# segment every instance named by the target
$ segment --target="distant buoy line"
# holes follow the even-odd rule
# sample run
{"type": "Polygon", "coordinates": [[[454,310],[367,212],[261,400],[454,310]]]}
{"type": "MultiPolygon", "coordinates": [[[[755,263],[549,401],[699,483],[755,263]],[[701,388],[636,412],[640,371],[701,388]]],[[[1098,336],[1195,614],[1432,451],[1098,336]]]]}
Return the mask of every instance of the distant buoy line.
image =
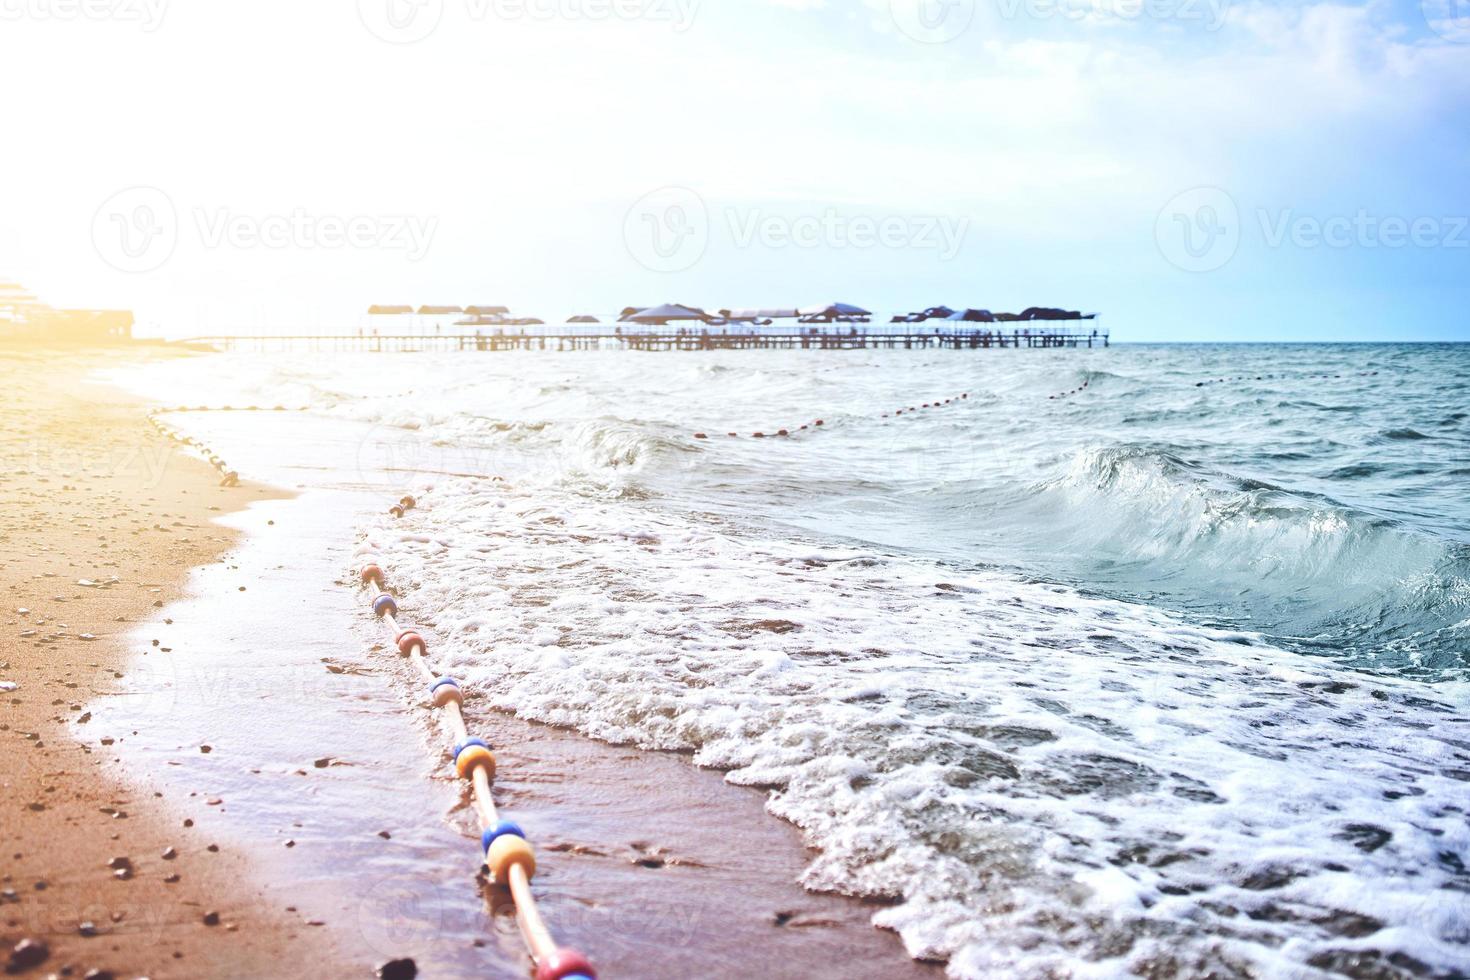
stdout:
{"type": "MultiPolygon", "coordinates": [[[[969,399],[970,395],[966,392],[955,397],[921,403],[920,405],[903,407],[888,413],[883,413],[880,418],[898,417],[953,405],[969,399]]],[[[790,428],[781,428],[768,431],[760,429],[749,434],[750,438],[758,439],[777,438],[788,438],[800,432],[811,431],[826,427],[828,423],[823,419],[818,419],[809,423],[790,428]]],[[[703,441],[711,438],[707,432],[696,432],[692,438],[703,441]]],[[[742,434],[737,431],[727,431],[726,438],[741,438],[742,434]]]]}
{"type": "Polygon", "coordinates": [[[219,487],[233,487],[239,484],[239,474],[230,468],[222,458],[204,443],[191,437],[185,436],[163,422],[157,417],[160,413],[156,412],[148,416],[149,423],[164,437],[182,446],[187,447],[211,465],[220,476],[219,487]]]}
{"type": "Polygon", "coordinates": [[[1048,396],[1048,400],[1059,400],[1075,396],[1086,390],[1090,385],[1090,379],[1086,379],[1078,386],[1072,389],[1052,395],[1048,396]]]}
{"type": "Polygon", "coordinates": [[[1249,375],[1209,379],[1195,383],[1195,387],[1203,387],[1221,384],[1259,381],[1282,380],[1300,381],[1307,380],[1340,380],[1348,378],[1365,377],[1373,377],[1379,375],[1380,371],[1363,371],[1344,374],[1322,374],[1301,376],[1286,374],[1249,375]]]}

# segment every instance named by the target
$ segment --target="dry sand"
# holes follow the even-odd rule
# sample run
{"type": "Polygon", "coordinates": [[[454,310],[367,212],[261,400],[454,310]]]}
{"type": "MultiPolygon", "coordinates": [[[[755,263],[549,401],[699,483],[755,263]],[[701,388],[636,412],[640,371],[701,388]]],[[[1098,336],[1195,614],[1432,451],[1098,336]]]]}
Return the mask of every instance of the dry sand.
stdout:
{"type": "MultiPolygon", "coordinates": [[[[123,637],[130,623],[177,595],[189,567],[216,560],[232,543],[232,533],[210,523],[210,517],[267,493],[260,487],[221,488],[207,463],[177,454],[148,424],[139,404],[103,387],[81,383],[88,371],[123,357],[162,356],[143,352],[50,352],[0,349],[0,461],[0,683],[16,689],[0,691],[0,935],[3,960],[24,940],[45,945],[50,953],[22,975],[87,975],[90,970],[151,977],[256,976],[341,973],[334,947],[251,885],[247,858],[215,834],[203,814],[186,827],[176,802],[113,774],[130,733],[94,730],[87,705],[113,693],[130,654],[123,637]]],[[[33,949],[6,967],[36,958],[33,949]]]]}

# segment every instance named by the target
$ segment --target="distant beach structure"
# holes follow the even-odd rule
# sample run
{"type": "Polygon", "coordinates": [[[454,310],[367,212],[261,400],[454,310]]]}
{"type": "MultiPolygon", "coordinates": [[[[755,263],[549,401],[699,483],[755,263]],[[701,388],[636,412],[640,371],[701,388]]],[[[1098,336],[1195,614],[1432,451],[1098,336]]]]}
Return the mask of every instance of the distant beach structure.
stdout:
{"type": "Polygon", "coordinates": [[[735,349],[774,350],[1094,348],[1110,346],[1110,334],[1097,326],[1098,315],[1052,307],[1030,307],[1018,314],[971,308],[930,307],[921,312],[886,315],[843,301],[802,306],[707,310],[691,304],[670,302],[652,306],[628,306],[615,313],[582,313],[554,320],[514,315],[505,305],[399,304],[372,305],[367,311],[369,327],[352,334],[320,331],[224,334],[191,338],[192,343],[232,350],[304,349],[381,352],[547,350],[566,351],[599,350],[682,351],[735,349]]]}
{"type": "Polygon", "coordinates": [[[0,342],[40,343],[73,345],[125,343],[131,341],[134,317],[131,311],[117,310],[57,309],[44,302],[17,282],[0,280],[0,342]]]}

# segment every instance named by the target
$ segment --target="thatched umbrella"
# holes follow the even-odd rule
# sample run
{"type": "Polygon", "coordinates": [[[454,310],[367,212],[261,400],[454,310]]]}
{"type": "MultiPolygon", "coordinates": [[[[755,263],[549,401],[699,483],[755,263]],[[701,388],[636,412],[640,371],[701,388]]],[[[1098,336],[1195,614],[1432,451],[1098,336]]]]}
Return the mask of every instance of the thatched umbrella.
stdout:
{"type": "Polygon", "coordinates": [[[831,303],[822,305],[803,308],[797,311],[800,316],[837,318],[835,317],[853,317],[872,316],[871,311],[850,304],[840,303],[831,303]]]}
{"type": "Polygon", "coordinates": [[[701,310],[676,304],[665,304],[638,312],[624,318],[636,323],[663,325],[676,321],[710,321],[710,315],[701,310]]]}

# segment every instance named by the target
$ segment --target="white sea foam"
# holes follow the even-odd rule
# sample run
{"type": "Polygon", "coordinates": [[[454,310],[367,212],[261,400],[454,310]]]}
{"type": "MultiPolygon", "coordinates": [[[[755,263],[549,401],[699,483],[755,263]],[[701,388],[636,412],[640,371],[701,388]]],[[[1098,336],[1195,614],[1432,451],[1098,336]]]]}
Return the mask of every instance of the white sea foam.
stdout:
{"type": "Polygon", "coordinates": [[[412,593],[409,611],[435,630],[437,656],[496,707],[616,742],[687,751],[739,783],[773,788],[769,809],[799,825],[819,852],[803,879],[809,887],[903,899],[875,919],[899,931],[913,956],[949,956],[954,975],[1145,972],[1285,974],[1355,955],[1408,958],[1446,972],[1467,968],[1470,880],[1456,858],[1470,847],[1464,803],[1470,772],[1470,717],[1463,704],[1424,698],[1422,689],[1339,672],[1248,638],[1192,628],[1156,611],[989,572],[962,572],[886,555],[762,540],[646,513],[630,535],[626,506],[595,502],[551,508],[532,493],[482,481],[443,482],[407,520],[370,531],[367,544],[393,556],[392,575],[412,593]]]}
{"type": "MultiPolygon", "coordinates": [[[[1194,387],[1204,355],[1133,351],[1060,357],[840,356],[350,358],[323,360],[224,358],[152,367],[128,383],[192,404],[309,404],[290,430],[340,469],[388,469],[425,503],[402,522],[372,519],[358,552],[378,556],[405,594],[404,613],[431,628],[435,657],[493,706],[618,742],[686,751],[741,783],[772,788],[770,810],[798,824],[816,849],[806,885],[895,900],[876,915],[918,956],[946,956],[955,976],[1470,974],[1470,824],[1470,689],[1463,677],[1466,598],[1462,498],[1443,475],[1463,457],[1454,365],[1428,370],[1410,420],[1435,438],[1374,440],[1404,427],[1405,387],[1342,392],[1194,387]],[[719,435],[826,417],[822,438],[758,442],[719,435]],[[938,413],[883,421],[873,413],[969,389],[974,397],[938,413]],[[1320,420],[1352,411],[1361,447],[1323,440],[1320,420]],[[1375,677],[1332,666],[1360,636],[1375,677]],[[1152,604],[1167,602],[1224,626],[1208,630],[1152,604]],[[1355,475],[1360,450],[1385,469],[1378,483],[1355,475]],[[1117,599],[1043,582],[1057,577],[1111,590],[1117,599]],[[1046,400],[1088,377],[1088,400],[1046,400]],[[1408,498],[1418,524],[1371,516],[1402,511],[1408,498]],[[1420,666],[1434,686],[1392,677],[1420,666]],[[1283,489],[1229,475],[1234,465],[1283,489]]],[[[246,475],[266,477],[283,422],[268,415],[256,473],[241,429],[218,428],[211,438],[246,475]]],[[[1342,361],[1379,355],[1308,351],[1298,357],[1342,361]]],[[[220,419],[194,415],[181,425],[220,427],[220,419]]]]}

